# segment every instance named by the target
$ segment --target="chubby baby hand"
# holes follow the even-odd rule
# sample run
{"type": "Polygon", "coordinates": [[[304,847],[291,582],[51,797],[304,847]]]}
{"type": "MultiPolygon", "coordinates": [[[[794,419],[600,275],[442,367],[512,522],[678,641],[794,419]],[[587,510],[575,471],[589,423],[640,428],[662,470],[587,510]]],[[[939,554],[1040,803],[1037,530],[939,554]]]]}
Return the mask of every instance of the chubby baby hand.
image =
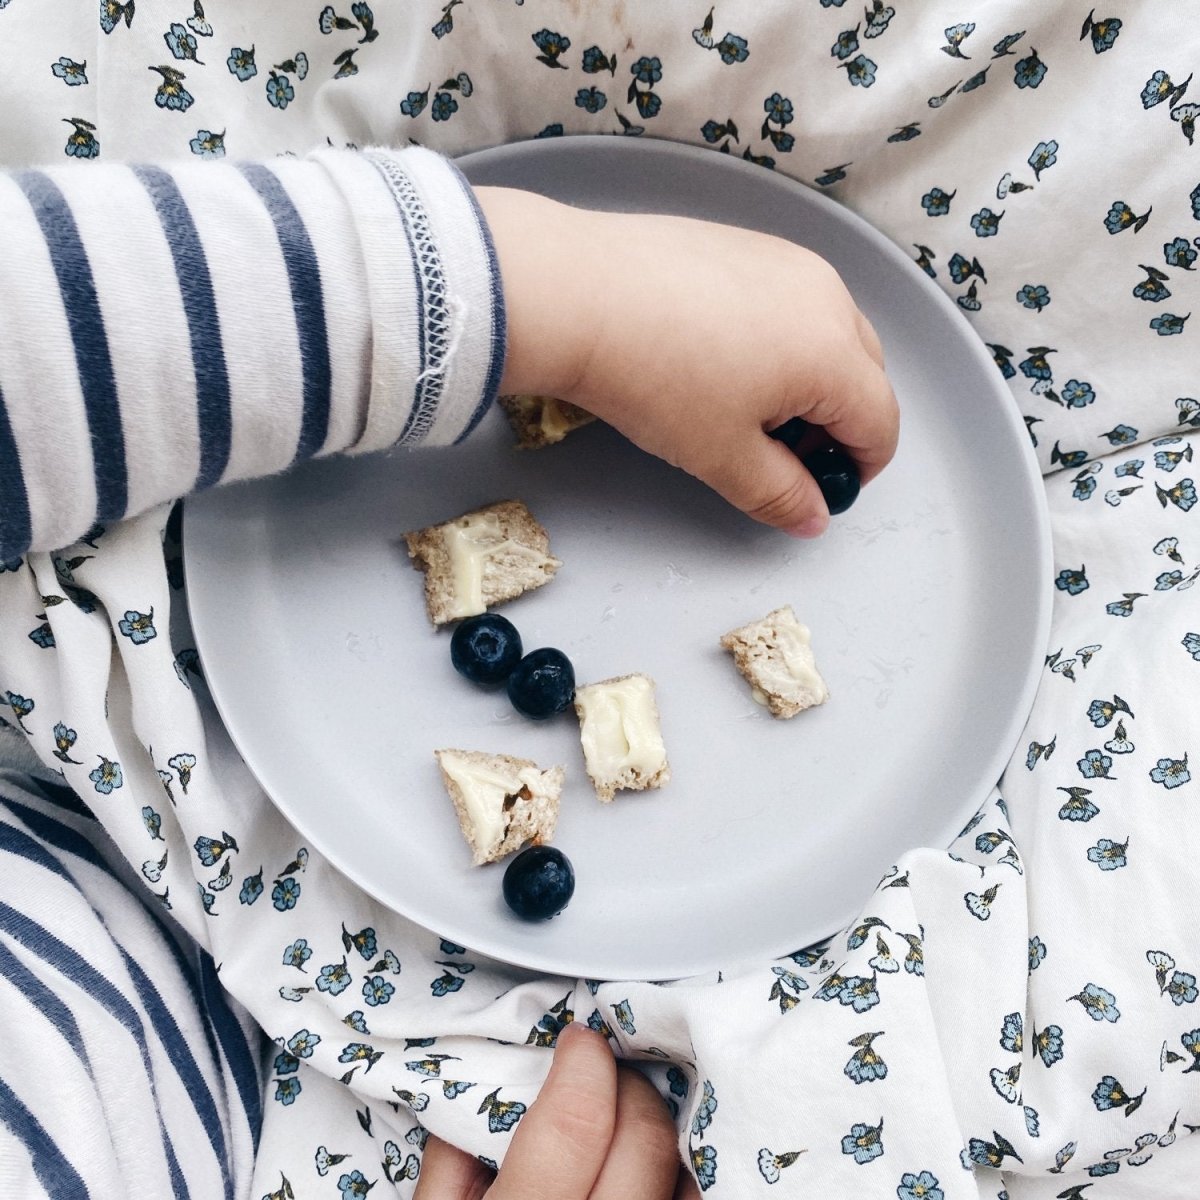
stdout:
{"type": "Polygon", "coordinates": [[[878,338],[834,269],[816,254],[772,235],[680,217],[596,212],[572,208],[537,195],[508,189],[479,188],[477,194],[494,236],[508,311],[509,343],[502,391],[554,395],[596,414],[641,447],[698,477],[750,517],[806,538],[824,532],[830,515],[821,491],[796,454],[768,434],[797,417],[849,452],[866,484],[891,460],[897,446],[899,415],[878,338]]]}

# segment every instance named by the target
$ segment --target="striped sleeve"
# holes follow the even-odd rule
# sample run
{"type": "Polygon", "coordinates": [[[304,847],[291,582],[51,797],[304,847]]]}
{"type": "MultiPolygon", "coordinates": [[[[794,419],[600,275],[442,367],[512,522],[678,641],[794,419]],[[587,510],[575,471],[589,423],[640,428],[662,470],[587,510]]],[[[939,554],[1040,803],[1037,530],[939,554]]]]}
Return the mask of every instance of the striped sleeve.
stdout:
{"type": "Polygon", "coordinates": [[[314,456],[415,444],[448,445],[465,438],[496,396],[504,360],[505,316],[497,263],[486,224],[466,180],[448,160],[415,146],[404,151],[328,151],[262,163],[189,162],[173,165],[88,164],[0,174],[0,563],[70,544],[98,524],[107,525],[169,499],[225,482],[275,473],[314,456]]]}
{"type": "Polygon", "coordinates": [[[44,1196],[69,1200],[122,1196],[237,1197],[248,1195],[261,1128],[264,1069],[270,1046],[250,1017],[225,996],[211,957],[181,937],[166,915],[144,907],[145,893],[116,853],[105,856],[106,834],[69,789],[0,770],[0,1007],[6,1035],[0,1042],[0,1196],[44,1196]]]}

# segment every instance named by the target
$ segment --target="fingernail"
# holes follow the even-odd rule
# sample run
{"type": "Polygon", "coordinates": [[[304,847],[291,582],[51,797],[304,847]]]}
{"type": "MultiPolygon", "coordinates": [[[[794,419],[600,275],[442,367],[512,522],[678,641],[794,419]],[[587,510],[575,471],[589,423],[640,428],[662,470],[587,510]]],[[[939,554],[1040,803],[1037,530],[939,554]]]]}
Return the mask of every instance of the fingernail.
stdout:
{"type": "Polygon", "coordinates": [[[828,517],[818,515],[808,518],[800,523],[785,530],[792,537],[803,539],[813,539],[824,533],[828,525],[828,517]]]}

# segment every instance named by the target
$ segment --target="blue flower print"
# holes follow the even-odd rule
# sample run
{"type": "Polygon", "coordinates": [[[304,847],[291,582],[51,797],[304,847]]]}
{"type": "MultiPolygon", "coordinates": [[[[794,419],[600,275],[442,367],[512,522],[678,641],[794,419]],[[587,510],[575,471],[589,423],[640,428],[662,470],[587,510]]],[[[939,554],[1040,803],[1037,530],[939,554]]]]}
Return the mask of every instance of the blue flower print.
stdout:
{"type": "Polygon", "coordinates": [[[345,1064],[366,1062],[368,1073],[372,1066],[382,1058],[384,1052],[375,1050],[371,1045],[359,1042],[346,1045],[339,1054],[338,1061],[345,1064]]]}
{"type": "Polygon", "coordinates": [[[1111,701],[1100,699],[1093,700],[1089,706],[1087,714],[1095,728],[1103,728],[1109,725],[1118,712],[1125,713],[1132,718],[1134,715],[1124,700],[1115,693],[1111,701]]]}
{"type": "Polygon", "coordinates": [[[110,794],[123,785],[123,777],[120,764],[99,754],[100,765],[89,773],[89,779],[93,782],[96,792],[103,794],[110,794]]]}
{"type": "Polygon", "coordinates": [[[132,0],[126,3],[121,3],[117,0],[100,0],[100,6],[99,19],[101,28],[106,35],[111,34],[123,18],[127,28],[131,27],[132,20],[134,16],[135,6],[132,0]]]}
{"type": "Polygon", "coordinates": [[[706,1191],[716,1183],[717,1159],[717,1150],[711,1145],[703,1145],[691,1149],[691,1163],[701,1192],[706,1191]]]}
{"type": "Polygon", "coordinates": [[[272,891],[272,899],[274,908],[279,911],[287,911],[295,908],[299,898],[301,890],[300,883],[290,876],[276,881],[272,891]]]}
{"type": "Polygon", "coordinates": [[[1169,99],[1174,99],[1173,95],[1176,91],[1176,87],[1167,72],[1160,70],[1156,70],[1143,87],[1140,96],[1144,109],[1149,109],[1169,99]]]}
{"type": "Polygon", "coordinates": [[[575,96],[575,104],[589,113],[595,114],[602,110],[607,104],[607,95],[593,86],[587,88],[578,90],[575,96]]]}
{"type": "Polygon", "coordinates": [[[864,1123],[857,1123],[852,1126],[849,1134],[842,1136],[841,1145],[843,1154],[852,1155],[856,1164],[863,1165],[872,1161],[884,1153],[882,1138],[883,1119],[875,1126],[864,1123]]]}
{"type": "MultiPolygon", "coordinates": [[[[1137,440],[1138,432],[1135,428],[1124,424],[1119,424],[1112,429],[1100,435],[1108,440],[1112,446],[1119,446],[1131,444],[1137,440]]],[[[1129,495],[1134,489],[1128,489],[1117,492],[1118,496],[1129,495]]]]}
{"type": "Polygon", "coordinates": [[[251,905],[263,894],[264,888],[262,867],[258,872],[244,879],[239,895],[239,902],[245,905],[251,905]]]}
{"type": "Polygon", "coordinates": [[[914,122],[900,127],[886,139],[888,143],[901,143],[909,141],[921,135],[921,131],[919,127],[920,122],[914,122]]]}
{"type": "Polygon", "coordinates": [[[422,92],[412,91],[408,93],[406,98],[401,102],[400,109],[404,115],[415,118],[424,110],[428,101],[429,88],[422,92]]]}
{"type": "Polygon", "coordinates": [[[357,1032],[368,1037],[370,1032],[365,1019],[365,1014],[360,1010],[354,1010],[343,1019],[344,1023],[357,1032]]]}
{"type": "Polygon", "coordinates": [[[183,73],[171,67],[159,66],[147,68],[161,75],[162,81],[156,91],[155,102],[158,107],[181,112],[190,107],[195,99],[181,83],[186,77],[183,73]]]}
{"type": "MultiPolygon", "coordinates": [[[[181,753],[171,757],[168,761],[168,766],[174,769],[178,774],[183,793],[187,794],[192,772],[196,766],[197,760],[195,755],[188,753],[181,753]]],[[[229,835],[225,834],[227,840],[231,846],[236,847],[229,835]]]]}
{"type": "Polygon", "coordinates": [[[431,982],[431,992],[434,997],[443,997],[459,990],[463,987],[464,979],[460,976],[456,976],[447,971],[431,982]]]}
{"type": "Polygon", "coordinates": [[[1080,594],[1091,586],[1086,576],[1086,568],[1084,564],[1078,569],[1065,569],[1060,571],[1055,581],[1056,588],[1072,596],[1080,594]]]}
{"type": "MultiPolygon", "coordinates": [[[[815,178],[814,182],[823,187],[829,186],[846,178],[845,168],[852,164],[846,163],[826,170],[822,175],[815,178]]],[[[769,158],[765,160],[766,165],[773,166],[775,162],[769,158]]]]}
{"type": "Polygon", "coordinates": [[[940,187],[934,187],[922,197],[921,205],[930,217],[942,216],[949,212],[950,204],[957,192],[946,193],[940,187]]]}
{"type": "Polygon", "coordinates": [[[248,49],[233,46],[226,61],[229,71],[236,76],[239,81],[245,82],[257,75],[257,67],[255,59],[255,49],[253,45],[248,49]]]}
{"type": "Polygon", "coordinates": [[[298,1077],[293,1076],[283,1079],[278,1079],[274,1098],[284,1106],[288,1106],[293,1103],[302,1090],[300,1081],[298,1077]]]}
{"type": "Polygon", "coordinates": [[[1045,285],[1036,285],[1027,283],[1020,289],[1016,295],[1017,300],[1025,307],[1040,313],[1052,301],[1048,289],[1045,285]]]}
{"type": "Polygon", "coordinates": [[[999,223],[1005,213],[995,213],[989,208],[985,207],[971,217],[970,223],[977,236],[981,238],[994,236],[998,233],[999,223]]]}
{"type": "Polygon", "coordinates": [[[1193,270],[1197,255],[1197,251],[1185,237],[1176,237],[1172,242],[1164,244],[1164,259],[1167,266],[1179,268],[1186,270],[1193,270]]]}
{"type": "Polygon", "coordinates": [[[879,995],[877,989],[876,979],[873,974],[871,977],[853,976],[846,979],[839,991],[837,998],[841,1004],[851,1006],[857,1014],[865,1012],[879,1003],[879,995]]]}
{"type": "Polygon", "coordinates": [[[370,975],[364,981],[362,987],[362,993],[367,1004],[373,1007],[388,1003],[395,991],[395,987],[381,975],[370,975]]]}
{"type": "Polygon", "coordinates": [[[1151,780],[1162,785],[1169,790],[1179,787],[1190,781],[1190,773],[1188,769],[1188,757],[1186,751],[1184,757],[1179,760],[1168,758],[1160,758],[1155,766],[1149,773],[1151,780]]]}
{"type": "Polygon", "coordinates": [[[1056,164],[1059,144],[1056,140],[1040,141],[1030,155],[1027,161],[1035,175],[1035,179],[1040,180],[1041,172],[1056,164]]]}
{"type": "Polygon", "coordinates": [[[1190,478],[1184,478],[1169,489],[1165,489],[1155,483],[1156,493],[1161,505],[1165,508],[1168,502],[1172,503],[1182,511],[1187,512],[1196,504],[1197,496],[1194,481],[1190,478]]]}
{"type": "Polygon", "coordinates": [[[457,100],[448,92],[438,90],[435,94],[431,108],[432,119],[436,122],[448,121],[459,108],[457,100]]]}
{"type": "Polygon", "coordinates": [[[844,1073],[854,1084],[865,1084],[886,1078],[888,1071],[886,1063],[873,1048],[874,1040],[882,1035],[882,1031],[860,1034],[847,1044],[857,1048],[844,1067],[844,1073]]]}
{"type": "Polygon", "coordinates": [[[1020,1013],[1015,1012],[1007,1015],[1003,1019],[999,1041],[1001,1048],[1013,1053],[1021,1054],[1023,1047],[1023,1021],[1020,1013]]]}
{"type": "Polygon", "coordinates": [[[266,84],[266,94],[270,104],[281,111],[285,109],[295,96],[294,88],[286,75],[279,75],[273,69],[266,84]]]}
{"type": "Polygon", "coordinates": [[[1166,285],[1167,275],[1154,266],[1142,264],[1142,269],[1147,272],[1147,277],[1134,286],[1131,293],[1137,298],[1152,303],[1159,303],[1172,295],[1171,291],[1166,285]]]}
{"type": "Polygon", "coordinates": [[[1144,465],[1144,460],[1137,459],[1133,459],[1119,465],[1115,468],[1114,473],[1117,477],[1122,478],[1128,477],[1141,478],[1140,472],[1144,465]]]}
{"type": "MultiPolygon", "coordinates": [[[[324,1145],[319,1145],[314,1156],[315,1169],[320,1177],[326,1177],[332,1167],[344,1161],[350,1155],[342,1154],[331,1154],[324,1145]]],[[[394,1144],[389,1141],[385,1145],[385,1151],[394,1144]]]]}
{"type": "Polygon", "coordinates": [[[840,33],[830,49],[830,55],[842,61],[859,50],[858,28],[851,30],[847,30],[840,33]]]}
{"type": "Polygon", "coordinates": [[[306,1058],[311,1057],[313,1050],[322,1041],[321,1037],[305,1028],[300,1030],[289,1039],[287,1045],[292,1054],[300,1058],[306,1058]]]}
{"type": "Polygon", "coordinates": [[[689,1081],[678,1066],[673,1065],[667,1068],[666,1076],[671,1094],[686,1099],[690,1089],[689,1081]]]}
{"type": "Polygon", "coordinates": [[[1163,989],[1163,994],[1168,996],[1177,1007],[1195,1002],[1200,993],[1196,985],[1196,978],[1193,974],[1176,970],[1163,989]]]}
{"type": "Polygon", "coordinates": [[[1097,1085],[1092,1095],[1092,1099],[1098,1111],[1104,1111],[1116,1108],[1124,1108],[1127,1117],[1139,1107],[1144,1092],[1135,1097],[1130,1097],[1117,1079],[1111,1075],[1105,1075],[1097,1085]]]}
{"type": "MultiPolygon", "coordinates": [[[[439,41],[453,31],[454,25],[452,10],[463,0],[449,0],[443,8],[441,17],[430,30],[439,41]]],[[[324,27],[325,12],[332,15],[333,11],[331,6],[322,12],[322,32],[330,32],[331,30],[324,27]]]]}
{"type": "Polygon", "coordinates": [[[841,69],[845,69],[850,83],[854,86],[860,86],[864,88],[870,88],[876,80],[877,64],[864,55],[860,54],[848,62],[841,64],[841,69]]]}
{"type": "Polygon", "coordinates": [[[960,91],[965,94],[977,89],[985,84],[987,80],[987,75],[991,65],[989,65],[978,72],[961,85],[960,91]]]}
{"type": "Polygon", "coordinates": [[[1039,1031],[1035,1031],[1033,1042],[1035,1051],[1045,1067],[1050,1068],[1063,1058],[1063,1031],[1058,1025],[1052,1024],[1039,1031]]]}
{"type": "Polygon", "coordinates": [[[782,127],[792,123],[794,116],[794,108],[791,100],[783,96],[779,92],[775,92],[765,100],[763,105],[767,120],[782,127]]]}
{"type": "Polygon", "coordinates": [[[1112,758],[1098,749],[1089,749],[1085,754],[1076,764],[1082,776],[1087,779],[1114,779],[1108,774],[1112,764],[1112,758]]]}
{"type": "Polygon", "coordinates": [[[556,32],[544,28],[531,36],[540,53],[536,56],[537,60],[552,68],[567,69],[565,64],[558,60],[571,45],[570,39],[556,32]]]}
{"type": "Polygon", "coordinates": [[[547,126],[535,136],[536,140],[550,137],[563,136],[565,131],[564,126],[560,123],[554,123],[547,126]]]}
{"type": "Polygon", "coordinates": [[[1132,615],[1135,602],[1146,594],[1140,593],[1125,593],[1122,600],[1110,602],[1105,606],[1105,610],[1109,615],[1126,618],[1132,615]]]}
{"type": "Polygon", "coordinates": [[[1120,1167],[1120,1161],[1111,1160],[1094,1164],[1087,1169],[1087,1175],[1094,1177],[1104,1177],[1116,1173],[1120,1167]]]}
{"type": "Polygon", "coordinates": [[[1119,843],[1107,838],[1101,838],[1097,844],[1087,850],[1087,859],[1104,871],[1111,871],[1127,866],[1127,857],[1128,839],[1123,843],[1119,843]]]}
{"type": "Polygon", "coordinates": [[[369,961],[376,956],[378,949],[377,935],[374,927],[366,927],[354,934],[350,934],[343,922],[341,935],[344,947],[348,952],[352,949],[356,950],[365,961],[369,961]]]}
{"type": "Polygon", "coordinates": [[[118,628],[122,635],[126,636],[136,645],[143,644],[155,638],[158,635],[153,623],[153,607],[149,613],[143,613],[133,610],[126,611],[123,619],[118,622],[118,628]]]}
{"type": "Polygon", "coordinates": [[[276,1075],[288,1075],[295,1074],[299,1067],[299,1059],[286,1051],[282,1051],[274,1058],[272,1069],[276,1075]]]}
{"type": "Polygon", "coordinates": [[[1193,455],[1192,447],[1189,443],[1183,451],[1173,450],[1156,450],[1155,455],[1155,465],[1160,471],[1173,472],[1180,463],[1186,461],[1191,462],[1193,455]]]}
{"type": "Polygon", "coordinates": [[[1188,632],[1184,637],[1180,643],[1194,659],[1200,662],[1200,633],[1188,632]]]}
{"type": "Polygon", "coordinates": [[[1120,1018],[1120,1012],[1113,994],[1100,986],[1089,982],[1080,993],[1067,998],[1071,1000],[1078,1000],[1083,1006],[1088,1015],[1095,1021],[1114,1023],[1120,1018]]]}
{"type": "Polygon", "coordinates": [[[192,153],[202,158],[222,158],[226,155],[225,142],[225,130],[218,133],[205,129],[197,130],[196,136],[190,140],[189,145],[192,153]]]}
{"type": "Polygon", "coordinates": [[[73,131],[69,136],[64,151],[67,156],[85,159],[97,158],[101,149],[94,133],[96,126],[80,118],[64,118],[64,122],[72,125],[73,131]]]}
{"type": "Polygon", "coordinates": [[[1089,382],[1072,379],[1067,382],[1062,391],[1062,400],[1067,408],[1083,408],[1094,402],[1095,398],[1094,390],[1089,382]]]}
{"type": "Polygon", "coordinates": [[[1023,1105],[1023,1114],[1025,1119],[1027,1132],[1030,1137],[1040,1137],[1040,1117],[1036,1109],[1028,1105],[1023,1105]]]}
{"type": "Polygon", "coordinates": [[[1128,738],[1126,728],[1123,721],[1118,721],[1113,737],[1104,743],[1104,749],[1114,754],[1123,754],[1132,753],[1136,747],[1128,738]]]}
{"type": "Polygon", "coordinates": [[[350,1173],[341,1175],[338,1180],[338,1188],[344,1200],[356,1200],[367,1195],[370,1189],[375,1186],[375,1182],[369,1182],[360,1170],[356,1169],[350,1173]]]}
{"type": "Polygon", "coordinates": [[[926,1169],[917,1174],[906,1172],[902,1177],[896,1191],[899,1200],[944,1200],[944,1194],[936,1177],[926,1169]]]}
{"type": "Polygon", "coordinates": [[[67,763],[80,764],[69,757],[69,752],[77,740],[77,732],[62,722],[57,722],[53,728],[53,732],[56,748],[53,752],[55,758],[67,763]]]}
{"type": "Polygon", "coordinates": [[[691,1125],[691,1132],[693,1136],[703,1137],[703,1131],[709,1127],[718,1105],[713,1086],[709,1080],[704,1080],[702,1090],[702,1095],[691,1125]]]}
{"type": "Polygon", "coordinates": [[[1030,88],[1035,89],[1042,83],[1047,71],[1046,64],[1038,57],[1036,49],[1032,49],[1029,56],[1018,61],[1014,68],[1014,81],[1017,87],[1021,89],[1030,88]]]}
{"type": "Polygon", "coordinates": [[[1116,40],[1122,26],[1122,21],[1118,18],[1114,17],[1095,20],[1093,8],[1089,13],[1083,24],[1080,40],[1086,37],[1090,34],[1094,52],[1098,54],[1111,49],[1116,40]]]}
{"type": "Polygon", "coordinates": [[[662,67],[661,60],[657,57],[642,56],[630,66],[631,75],[639,82],[646,85],[652,85],[662,80],[662,67]]]}
{"type": "Polygon", "coordinates": [[[168,48],[176,59],[191,61],[203,65],[198,58],[198,43],[196,37],[181,24],[172,23],[167,33],[163,35],[168,48]]]}
{"type": "Polygon", "coordinates": [[[597,74],[606,71],[614,75],[617,63],[614,55],[611,59],[598,45],[594,45],[584,50],[581,63],[583,72],[587,74],[597,74]]]}
{"type": "Polygon", "coordinates": [[[304,964],[312,957],[312,951],[306,939],[300,937],[283,951],[282,965],[294,967],[303,972],[305,969],[304,964]]]}
{"type": "Polygon", "coordinates": [[[1036,936],[1029,938],[1029,947],[1028,951],[1029,963],[1029,970],[1031,973],[1046,959],[1047,949],[1040,937],[1036,936]]]}
{"type": "Polygon", "coordinates": [[[54,76],[60,79],[69,86],[80,86],[88,83],[86,72],[86,61],[79,63],[67,57],[60,57],[56,63],[52,64],[51,70],[54,76]]]}
{"type": "Polygon", "coordinates": [[[895,13],[894,7],[884,5],[881,0],[874,0],[873,7],[864,11],[868,19],[864,34],[865,38],[874,38],[880,36],[886,31],[895,13]]]}
{"type": "Polygon", "coordinates": [[[326,992],[331,996],[336,996],[346,989],[352,981],[352,977],[347,968],[346,958],[339,963],[329,964],[322,967],[316,982],[316,986],[319,991],[326,992]]]}
{"type": "Polygon", "coordinates": [[[961,45],[974,31],[976,27],[974,22],[959,23],[945,29],[944,34],[948,44],[939,48],[953,58],[969,58],[961,51],[961,45]]]}
{"type": "Polygon", "coordinates": [[[749,55],[748,41],[740,36],[727,32],[722,40],[713,47],[719,55],[723,63],[730,65],[746,61],[749,55]]]}

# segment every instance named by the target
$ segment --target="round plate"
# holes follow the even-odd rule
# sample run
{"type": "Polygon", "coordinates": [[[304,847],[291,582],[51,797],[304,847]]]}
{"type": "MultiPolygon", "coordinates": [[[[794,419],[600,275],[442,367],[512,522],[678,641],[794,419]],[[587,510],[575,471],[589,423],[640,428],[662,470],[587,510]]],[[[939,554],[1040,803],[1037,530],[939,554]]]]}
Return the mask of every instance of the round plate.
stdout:
{"type": "Polygon", "coordinates": [[[991,359],[953,304],[897,249],[855,216],[799,184],[723,155],[665,143],[570,137],[515,145],[467,156],[461,163],[473,183],[517,186],[590,207],[676,213],[757,228],[806,244],[831,260],[880,334],[903,415],[901,447],[892,465],[817,542],[803,543],[750,522],[697,482],[595,424],[542,451],[518,451],[498,409],[463,447],[313,462],[288,474],[211,492],[186,502],[185,557],[191,614],[206,675],[220,713],[254,774],[308,843],[381,902],[451,940],[515,964],[576,977],[666,979],[788,953],[828,935],[850,919],[892,862],[909,847],[948,844],[999,778],[1031,706],[1049,627],[1050,540],[1041,484],[1025,427],[991,359]],[[501,498],[522,498],[546,527],[563,566],[552,584],[502,607],[530,648],[553,644],[572,656],[580,683],[641,671],[654,677],[673,777],[666,788],[598,803],[586,777],[573,717],[538,724],[515,715],[504,694],[476,690],[450,668],[448,631],[435,632],[424,615],[422,575],[409,564],[401,534],[501,498]],[[570,906],[550,923],[523,924],[503,907],[500,866],[473,868],[432,754],[441,746],[505,753],[568,769],[555,843],[574,861],[578,888],[570,906]],[[808,626],[832,699],[790,721],[773,720],[753,699],[718,637],[787,603],[808,626]]]}

